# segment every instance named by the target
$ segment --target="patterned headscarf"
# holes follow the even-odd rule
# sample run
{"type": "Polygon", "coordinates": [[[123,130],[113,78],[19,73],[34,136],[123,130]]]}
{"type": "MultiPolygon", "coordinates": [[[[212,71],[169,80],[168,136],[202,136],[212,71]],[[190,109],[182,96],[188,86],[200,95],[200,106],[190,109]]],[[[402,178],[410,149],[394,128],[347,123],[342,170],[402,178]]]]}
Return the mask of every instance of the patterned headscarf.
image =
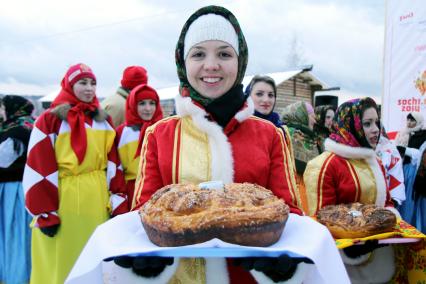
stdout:
{"type": "Polygon", "coordinates": [[[289,105],[285,108],[284,109],[282,113],[282,120],[289,126],[304,127],[308,127],[309,125],[309,116],[307,108],[305,102],[300,101],[289,105]]]}
{"type": "Polygon", "coordinates": [[[72,108],[68,111],[67,118],[67,122],[69,123],[71,130],[71,146],[78,159],[79,164],[83,163],[87,147],[87,137],[85,127],[85,120],[86,112],[96,112],[100,106],[96,95],[90,103],[83,102],[76,97],[73,90],[73,85],[79,80],[85,78],[95,78],[95,77],[91,69],[87,65],[79,63],[70,67],[61,82],[61,91],[51,104],[51,109],[62,104],[70,104],[72,108]]]}
{"type": "Polygon", "coordinates": [[[229,21],[234,28],[238,37],[239,50],[238,61],[238,72],[236,80],[233,87],[229,92],[232,92],[234,88],[241,88],[241,84],[244,77],[248,59],[248,51],[246,41],[237,19],[230,11],[223,7],[217,6],[207,6],[198,10],[193,14],[189,18],[183,27],[175,51],[175,57],[178,75],[180,82],[180,92],[181,96],[185,97],[189,96],[196,102],[205,107],[211,103],[213,99],[204,97],[200,94],[190,85],[188,81],[185,67],[184,50],[184,43],[186,34],[191,24],[198,18],[203,15],[210,14],[216,14],[222,16],[229,21]]]}
{"type": "Polygon", "coordinates": [[[318,135],[325,136],[323,137],[328,137],[330,133],[330,131],[325,125],[326,113],[327,115],[328,110],[333,110],[331,111],[335,112],[335,107],[331,105],[323,105],[315,107],[315,114],[316,122],[314,126],[314,132],[318,135]]]}
{"type": "Polygon", "coordinates": [[[23,97],[14,95],[6,95],[2,100],[3,104],[5,108],[6,116],[6,120],[2,123],[0,128],[0,132],[4,132],[18,126],[23,126],[27,128],[31,129],[34,122],[34,118],[31,115],[34,109],[34,105],[30,101],[23,97]]]}
{"type": "MultiPolygon", "coordinates": [[[[372,107],[378,110],[376,103],[372,98],[367,97],[360,99],[354,99],[346,102],[339,106],[334,116],[332,127],[332,134],[328,137],[339,143],[354,147],[362,147],[371,148],[371,147],[366,138],[363,130],[362,121],[362,116],[365,110],[372,107]]],[[[380,125],[377,126],[380,130],[380,125]]]]}
{"type": "Polygon", "coordinates": [[[145,83],[134,88],[130,93],[126,101],[126,107],[125,111],[126,123],[125,121],[126,126],[132,126],[136,125],[140,126],[140,131],[137,150],[135,154],[135,158],[140,155],[140,151],[142,144],[143,139],[147,128],[163,118],[162,110],[160,104],[160,99],[156,91],[145,83]],[[155,112],[150,120],[144,120],[139,116],[138,111],[138,102],[147,99],[155,100],[156,106],[155,112]]]}
{"type": "Polygon", "coordinates": [[[331,105],[323,105],[315,107],[315,113],[317,124],[321,125],[319,126],[324,126],[325,122],[326,115],[328,111],[329,110],[333,110],[331,111],[335,112],[335,107],[331,105]]]}

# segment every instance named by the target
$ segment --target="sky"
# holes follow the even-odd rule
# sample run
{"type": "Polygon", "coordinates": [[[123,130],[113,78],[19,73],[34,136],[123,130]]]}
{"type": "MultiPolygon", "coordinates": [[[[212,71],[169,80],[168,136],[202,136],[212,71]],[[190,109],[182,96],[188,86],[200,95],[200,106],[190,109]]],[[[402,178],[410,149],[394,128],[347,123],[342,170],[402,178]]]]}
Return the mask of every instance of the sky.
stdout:
{"type": "Polygon", "coordinates": [[[97,76],[99,97],[111,95],[119,85],[124,68],[131,65],[142,65],[148,70],[149,84],[158,89],[178,85],[174,55],[176,43],[181,29],[187,18],[200,7],[213,4],[227,7],[238,19],[247,41],[249,52],[249,62],[246,75],[280,72],[304,65],[313,65],[312,73],[329,87],[340,87],[342,98],[370,96],[380,100],[382,89],[385,0],[248,0],[222,1],[122,0],[118,1],[102,0],[75,0],[71,1],[53,0],[0,0],[0,94],[45,95],[58,90],[61,80],[69,66],[81,62],[88,64],[97,76]]]}

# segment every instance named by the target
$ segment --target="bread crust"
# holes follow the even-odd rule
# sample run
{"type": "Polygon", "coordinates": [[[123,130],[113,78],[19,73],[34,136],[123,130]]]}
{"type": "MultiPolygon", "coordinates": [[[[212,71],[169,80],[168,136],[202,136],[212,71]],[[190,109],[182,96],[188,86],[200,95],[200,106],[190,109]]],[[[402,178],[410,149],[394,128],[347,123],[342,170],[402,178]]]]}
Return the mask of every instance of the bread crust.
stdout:
{"type": "Polygon", "coordinates": [[[166,186],[157,191],[151,198],[139,211],[144,228],[150,240],[158,246],[181,246],[204,242],[214,238],[218,238],[226,242],[249,246],[269,246],[279,240],[288,217],[289,208],[284,201],[274,196],[272,192],[258,185],[247,183],[240,184],[235,183],[226,185],[223,189],[206,190],[190,184],[175,184],[166,186]]]}
{"type": "Polygon", "coordinates": [[[329,205],[319,210],[317,214],[317,220],[328,228],[334,238],[338,239],[351,238],[361,238],[392,231],[397,222],[395,214],[389,210],[372,204],[351,203],[349,204],[329,205]]]}

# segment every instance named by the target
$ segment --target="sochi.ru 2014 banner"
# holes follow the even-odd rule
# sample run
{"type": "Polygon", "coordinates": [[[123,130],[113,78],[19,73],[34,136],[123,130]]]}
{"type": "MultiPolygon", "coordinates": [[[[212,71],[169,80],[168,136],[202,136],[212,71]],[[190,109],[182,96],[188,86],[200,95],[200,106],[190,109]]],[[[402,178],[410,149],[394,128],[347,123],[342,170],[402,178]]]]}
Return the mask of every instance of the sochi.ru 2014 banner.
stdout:
{"type": "Polygon", "coordinates": [[[407,113],[414,111],[421,112],[426,119],[426,0],[386,0],[386,7],[385,48],[384,55],[384,72],[382,104],[382,120],[386,130],[390,134],[391,138],[401,129],[405,126],[407,113]]]}

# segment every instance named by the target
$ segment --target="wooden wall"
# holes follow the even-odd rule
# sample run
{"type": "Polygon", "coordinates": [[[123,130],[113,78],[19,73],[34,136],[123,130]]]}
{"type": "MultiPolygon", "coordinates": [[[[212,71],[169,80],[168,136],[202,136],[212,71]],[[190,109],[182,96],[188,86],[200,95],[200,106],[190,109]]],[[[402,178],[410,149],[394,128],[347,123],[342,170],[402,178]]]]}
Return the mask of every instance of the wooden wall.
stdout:
{"type": "Polygon", "coordinates": [[[287,106],[298,101],[304,101],[308,102],[312,104],[313,102],[313,91],[311,85],[304,79],[300,77],[296,76],[288,80],[280,83],[277,87],[277,99],[274,111],[281,115],[282,110],[287,106]]]}

